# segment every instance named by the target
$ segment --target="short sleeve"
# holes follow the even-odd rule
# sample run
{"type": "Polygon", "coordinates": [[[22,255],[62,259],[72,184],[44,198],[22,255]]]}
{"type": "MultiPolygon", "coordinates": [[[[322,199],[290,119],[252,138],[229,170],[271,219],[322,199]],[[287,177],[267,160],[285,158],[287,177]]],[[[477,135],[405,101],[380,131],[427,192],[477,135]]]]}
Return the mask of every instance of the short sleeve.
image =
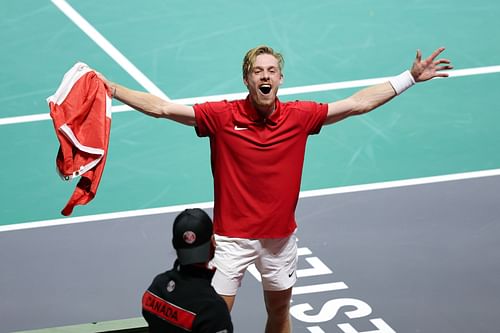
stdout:
{"type": "Polygon", "coordinates": [[[195,129],[198,136],[201,137],[211,136],[215,134],[217,130],[223,127],[225,119],[230,115],[230,104],[226,101],[222,101],[220,102],[207,102],[199,104],[195,104],[193,108],[195,112],[195,117],[196,125],[195,129]]]}
{"type": "Polygon", "coordinates": [[[296,101],[296,107],[300,110],[301,122],[303,125],[305,130],[309,135],[318,134],[320,131],[326,119],[328,110],[328,105],[326,104],[308,101],[296,101]]]}

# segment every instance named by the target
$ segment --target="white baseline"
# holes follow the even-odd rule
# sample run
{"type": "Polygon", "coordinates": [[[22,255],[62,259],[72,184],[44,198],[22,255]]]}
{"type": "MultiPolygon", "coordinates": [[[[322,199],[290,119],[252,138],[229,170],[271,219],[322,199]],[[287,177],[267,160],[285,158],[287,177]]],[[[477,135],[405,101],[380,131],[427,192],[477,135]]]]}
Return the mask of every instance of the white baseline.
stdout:
{"type": "MultiPolygon", "coordinates": [[[[352,88],[358,88],[368,86],[379,83],[388,81],[389,77],[382,77],[378,78],[367,79],[328,83],[305,86],[282,88],[278,91],[280,96],[292,95],[325,91],[331,91],[352,88]]],[[[227,100],[245,98],[248,92],[241,92],[235,93],[177,99],[170,100],[175,103],[189,105],[211,101],[227,100]]],[[[448,71],[450,77],[458,77],[489,74],[500,73],[500,65],[498,66],[490,66],[448,71]]],[[[48,113],[43,114],[37,114],[21,116],[0,118],[0,125],[4,125],[33,122],[51,119],[48,113]]],[[[113,113],[123,112],[127,112],[133,109],[126,105],[117,105],[112,107],[113,113]]]]}
{"type": "Polygon", "coordinates": [[[134,65],[113,45],[80,14],[64,0],[52,0],[52,3],[60,10],[86,34],[91,39],[100,47],[128,73],[149,92],[169,101],[169,98],[147,77],[134,65]]]}
{"type": "MultiPolygon", "coordinates": [[[[454,181],[495,176],[500,176],[500,169],[487,170],[470,172],[411,179],[376,183],[314,190],[300,192],[300,198],[316,197],[321,196],[374,190],[378,190],[435,183],[454,181]]],[[[23,222],[16,224],[0,226],[0,232],[20,230],[79,223],[125,218],[180,212],[187,208],[200,208],[205,209],[213,207],[213,202],[204,202],[202,203],[196,203],[155,208],[139,210],[124,211],[111,213],[91,215],[78,217],[64,218],[41,221],[23,222]]]]}

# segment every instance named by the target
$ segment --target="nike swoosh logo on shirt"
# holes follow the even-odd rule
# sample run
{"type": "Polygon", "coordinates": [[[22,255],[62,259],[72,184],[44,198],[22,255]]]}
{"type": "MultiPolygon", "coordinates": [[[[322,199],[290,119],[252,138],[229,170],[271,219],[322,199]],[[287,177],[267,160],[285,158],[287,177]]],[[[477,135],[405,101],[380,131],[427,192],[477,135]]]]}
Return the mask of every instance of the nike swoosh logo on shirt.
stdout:
{"type": "Polygon", "coordinates": [[[249,129],[247,128],[249,127],[240,127],[236,125],[235,125],[234,129],[238,131],[245,130],[249,129]]]}

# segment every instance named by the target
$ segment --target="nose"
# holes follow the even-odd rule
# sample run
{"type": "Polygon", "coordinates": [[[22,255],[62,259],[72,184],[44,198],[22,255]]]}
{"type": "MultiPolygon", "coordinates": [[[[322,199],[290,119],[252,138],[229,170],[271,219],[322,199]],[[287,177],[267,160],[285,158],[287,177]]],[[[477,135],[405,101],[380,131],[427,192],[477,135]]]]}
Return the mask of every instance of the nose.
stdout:
{"type": "Polygon", "coordinates": [[[264,81],[268,81],[270,79],[270,75],[268,71],[262,71],[261,76],[261,80],[264,81]]]}

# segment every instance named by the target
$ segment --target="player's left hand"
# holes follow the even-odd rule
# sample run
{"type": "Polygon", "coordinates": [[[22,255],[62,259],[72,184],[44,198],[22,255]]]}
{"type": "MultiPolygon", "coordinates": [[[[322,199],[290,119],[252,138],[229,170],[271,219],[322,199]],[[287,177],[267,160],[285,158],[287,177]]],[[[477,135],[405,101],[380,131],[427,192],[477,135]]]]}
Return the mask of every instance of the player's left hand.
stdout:
{"type": "Polygon", "coordinates": [[[449,74],[441,71],[454,69],[449,59],[435,59],[446,49],[443,47],[436,49],[426,60],[422,60],[422,52],[419,50],[417,50],[416,58],[414,62],[410,71],[412,75],[416,82],[420,82],[429,80],[436,77],[448,77],[449,74]]]}

